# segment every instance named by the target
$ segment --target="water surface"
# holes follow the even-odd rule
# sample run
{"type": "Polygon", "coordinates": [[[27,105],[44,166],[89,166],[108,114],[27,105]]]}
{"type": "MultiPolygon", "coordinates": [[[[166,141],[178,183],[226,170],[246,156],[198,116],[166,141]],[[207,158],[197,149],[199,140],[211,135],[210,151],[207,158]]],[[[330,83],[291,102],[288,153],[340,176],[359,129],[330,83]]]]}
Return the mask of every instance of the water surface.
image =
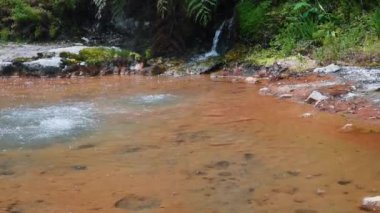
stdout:
{"type": "Polygon", "coordinates": [[[57,79],[4,79],[0,81],[0,147],[3,151],[0,155],[0,211],[22,210],[26,212],[300,212],[358,212],[362,197],[380,194],[380,154],[380,127],[378,123],[352,120],[343,116],[318,112],[308,105],[297,104],[258,95],[258,88],[254,85],[212,82],[202,77],[176,79],[132,77],[106,77],[67,80],[57,79]],[[350,132],[342,132],[339,128],[348,123],[354,123],[355,129],[350,132]],[[300,118],[304,112],[312,112],[313,118],[300,118]]]}

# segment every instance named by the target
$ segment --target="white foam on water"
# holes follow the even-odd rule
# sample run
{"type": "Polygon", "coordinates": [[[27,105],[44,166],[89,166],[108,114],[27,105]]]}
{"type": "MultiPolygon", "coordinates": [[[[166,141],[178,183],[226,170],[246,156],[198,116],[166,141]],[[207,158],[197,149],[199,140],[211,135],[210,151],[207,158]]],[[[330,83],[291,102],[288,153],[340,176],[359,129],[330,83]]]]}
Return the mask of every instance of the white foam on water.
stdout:
{"type": "Polygon", "coordinates": [[[170,94],[159,94],[155,95],[151,95],[141,96],[140,99],[143,103],[153,103],[167,100],[173,98],[174,96],[170,94]]]}
{"type": "Polygon", "coordinates": [[[97,121],[93,104],[85,103],[70,103],[72,104],[67,104],[48,106],[36,108],[37,107],[22,107],[0,110],[0,143],[15,144],[49,143],[58,138],[62,138],[67,140],[93,128],[97,121]]]}
{"type": "Polygon", "coordinates": [[[145,105],[149,105],[164,104],[174,100],[176,97],[175,95],[169,94],[155,94],[153,95],[145,95],[135,96],[130,98],[130,101],[135,104],[145,105]]]}

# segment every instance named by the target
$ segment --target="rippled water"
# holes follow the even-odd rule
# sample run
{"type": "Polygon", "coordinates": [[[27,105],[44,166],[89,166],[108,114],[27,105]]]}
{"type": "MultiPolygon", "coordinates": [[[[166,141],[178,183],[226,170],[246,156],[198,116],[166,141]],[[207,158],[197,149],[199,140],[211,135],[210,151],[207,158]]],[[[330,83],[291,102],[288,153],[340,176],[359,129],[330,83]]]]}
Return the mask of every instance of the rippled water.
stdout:
{"type": "Polygon", "coordinates": [[[0,110],[0,148],[21,147],[36,147],[52,143],[72,141],[76,137],[83,135],[91,131],[95,131],[104,121],[106,115],[113,114],[123,114],[127,116],[139,115],[145,111],[153,110],[152,107],[158,107],[169,106],[175,103],[178,97],[171,94],[143,94],[124,97],[113,100],[94,101],[90,103],[81,102],[75,103],[63,103],[55,105],[34,107],[30,107],[22,106],[0,110]]]}
{"type": "Polygon", "coordinates": [[[62,104],[49,106],[35,107],[27,107],[23,106],[15,108],[4,109],[0,111],[0,146],[6,147],[9,146],[30,146],[54,142],[59,142],[71,139],[96,127],[97,119],[95,115],[96,111],[94,104],[88,103],[69,103],[67,104],[62,104]]]}
{"type": "Polygon", "coordinates": [[[188,213],[199,212],[238,213],[263,212],[358,212],[362,197],[377,195],[380,189],[379,151],[380,125],[316,111],[311,105],[293,103],[259,95],[257,86],[248,84],[213,82],[206,78],[181,78],[176,80],[164,78],[112,77],[77,79],[0,79],[0,146],[3,150],[0,154],[0,212],[131,212],[188,213]],[[340,129],[349,122],[353,124],[353,132],[344,132],[340,129]],[[310,113],[312,117],[302,118],[303,113],[310,113]]]}
{"type": "Polygon", "coordinates": [[[342,78],[351,82],[357,87],[357,92],[356,90],[354,94],[358,95],[359,96],[364,96],[372,100],[376,103],[380,104],[380,69],[370,69],[355,67],[343,67],[339,72],[338,70],[338,75],[342,77],[342,78]]]}

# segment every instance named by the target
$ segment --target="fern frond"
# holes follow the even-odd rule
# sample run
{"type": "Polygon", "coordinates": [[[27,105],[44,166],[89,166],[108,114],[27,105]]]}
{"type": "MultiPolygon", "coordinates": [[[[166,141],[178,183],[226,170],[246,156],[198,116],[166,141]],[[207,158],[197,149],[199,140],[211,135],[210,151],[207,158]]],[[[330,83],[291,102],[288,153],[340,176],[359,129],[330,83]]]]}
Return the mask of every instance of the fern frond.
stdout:
{"type": "Polygon", "coordinates": [[[98,9],[96,16],[96,18],[101,19],[102,15],[102,12],[105,7],[107,3],[107,0],[93,0],[94,3],[98,9]]]}
{"type": "Polygon", "coordinates": [[[156,4],[157,10],[157,11],[160,15],[162,19],[166,17],[168,15],[169,7],[170,9],[170,4],[169,0],[157,0],[157,6],[156,4]]]}
{"type": "Polygon", "coordinates": [[[127,0],[112,0],[112,7],[113,19],[117,18],[124,17],[125,13],[125,10],[124,10],[127,3],[127,0]]]}
{"type": "Polygon", "coordinates": [[[211,20],[212,16],[212,12],[215,8],[217,4],[218,0],[188,0],[187,5],[187,12],[189,16],[193,17],[195,21],[205,26],[211,20]]]}

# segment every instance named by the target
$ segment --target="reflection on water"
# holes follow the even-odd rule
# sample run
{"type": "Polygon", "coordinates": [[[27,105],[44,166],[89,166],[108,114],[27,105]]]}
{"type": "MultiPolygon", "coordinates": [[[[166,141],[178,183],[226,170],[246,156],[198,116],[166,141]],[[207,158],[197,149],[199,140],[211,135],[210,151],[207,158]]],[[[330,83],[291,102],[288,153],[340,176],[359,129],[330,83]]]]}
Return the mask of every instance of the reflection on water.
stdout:
{"type": "Polygon", "coordinates": [[[87,103],[71,103],[69,104],[62,104],[50,106],[38,107],[23,107],[4,109],[0,111],[0,146],[4,147],[11,146],[32,146],[36,143],[40,144],[49,143],[53,141],[58,141],[67,140],[79,135],[84,132],[94,128],[96,121],[94,105],[87,103]]]}

